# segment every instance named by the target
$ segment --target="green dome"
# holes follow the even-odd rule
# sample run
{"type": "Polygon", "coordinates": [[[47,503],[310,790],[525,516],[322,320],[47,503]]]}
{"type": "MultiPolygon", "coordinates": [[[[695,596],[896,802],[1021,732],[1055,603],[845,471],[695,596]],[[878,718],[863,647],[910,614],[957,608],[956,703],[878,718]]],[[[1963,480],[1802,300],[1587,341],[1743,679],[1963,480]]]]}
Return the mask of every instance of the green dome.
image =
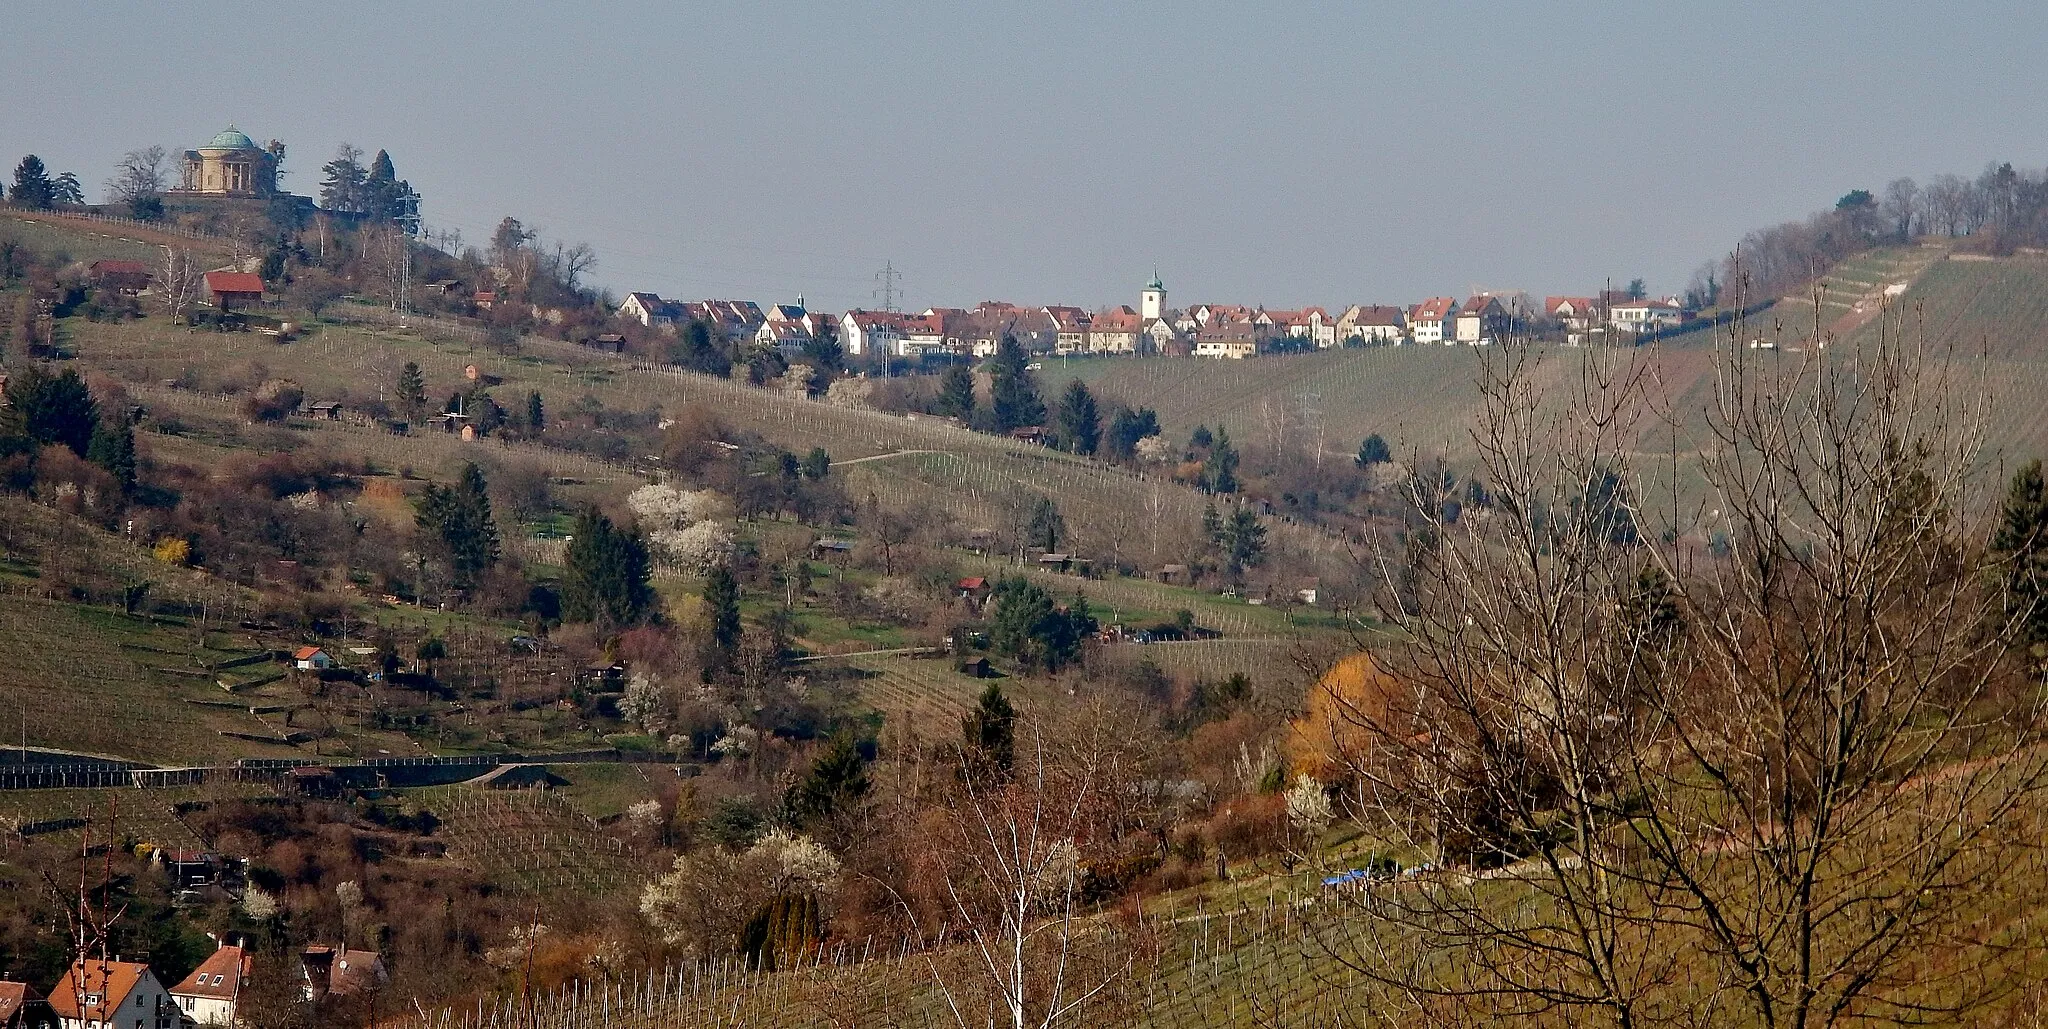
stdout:
{"type": "Polygon", "coordinates": [[[247,135],[236,129],[231,125],[225,130],[216,135],[207,145],[206,149],[255,149],[256,145],[247,135]]]}

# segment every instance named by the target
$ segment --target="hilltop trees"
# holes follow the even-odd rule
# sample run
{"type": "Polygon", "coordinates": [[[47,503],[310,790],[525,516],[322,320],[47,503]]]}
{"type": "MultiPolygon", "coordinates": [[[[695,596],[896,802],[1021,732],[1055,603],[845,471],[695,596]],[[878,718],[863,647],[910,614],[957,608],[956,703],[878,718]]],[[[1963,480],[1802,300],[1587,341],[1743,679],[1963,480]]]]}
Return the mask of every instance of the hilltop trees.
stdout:
{"type": "Polygon", "coordinates": [[[327,210],[342,213],[366,213],[369,200],[366,189],[368,174],[360,162],[364,152],[352,144],[344,142],[339,146],[333,159],[322,166],[321,206],[327,210]]]}
{"type": "Polygon", "coordinates": [[[139,220],[152,220],[163,215],[162,195],[167,185],[167,174],[164,168],[166,152],[160,145],[127,152],[117,166],[115,174],[106,183],[104,188],[108,202],[125,207],[129,215],[139,220]]]}
{"type": "Polygon", "coordinates": [[[994,430],[1001,433],[1043,424],[1047,415],[1035,380],[1028,369],[1026,355],[1014,336],[1006,333],[1000,342],[991,364],[991,411],[994,430]]]}
{"type": "Polygon", "coordinates": [[[12,188],[8,198],[17,205],[34,209],[48,209],[55,201],[56,187],[43,162],[37,155],[31,154],[21,159],[14,172],[12,188]]]}

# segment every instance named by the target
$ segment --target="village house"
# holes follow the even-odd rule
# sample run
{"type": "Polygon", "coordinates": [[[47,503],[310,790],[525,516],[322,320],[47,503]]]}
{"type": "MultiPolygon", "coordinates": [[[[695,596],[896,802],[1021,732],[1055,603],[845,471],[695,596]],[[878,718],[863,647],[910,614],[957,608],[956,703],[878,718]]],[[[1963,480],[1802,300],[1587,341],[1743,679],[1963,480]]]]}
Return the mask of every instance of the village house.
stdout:
{"type": "Polygon", "coordinates": [[[1336,328],[1337,320],[1319,305],[1304,309],[1302,313],[1305,336],[1317,349],[1327,349],[1335,347],[1339,342],[1336,328]]]}
{"type": "Polygon", "coordinates": [[[801,321],[785,321],[771,320],[763,323],[755,335],[755,343],[765,347],[773,347],[787,358],[793,358],[802,354],[812,338],[811,334],[801,321]]]}
{"type": "Polygon", "coordinates": [[[703,322],[714,337],[722,338],[728,341],[738,341],[752,336],[766,319],[758,305],[752,301],[738,300],[706,300],[681,304],[679,321],[693,320],[703,322]]]}
{"type": "Polygon", "coordinates": [[[51,992],[48,1001],[61,1029],[180,1029],[183,1019],[178,1007],[147,966],[137,962],[88,958],[72,962],[51,992]]]}
{"type": "Polygon", "coordinates": [[[217,309],[226,311],[258,305],[263,301],[264,285],[260,276],[250,273],[223,271],[206,272],[203,279],[210,302],[217,309]]]}
{"type": "Polygon", "coordinates": [[[1225,359],[1242,359],[1254,356],[1260,351],[1260,332],[1250,320],[1226,322],[1213,321],[1195,334],[1192,356],[1225,359]]]}
{"type": "Polygon", "coordinates": [[[1456,313],[1454,325],[1455,341],[1467,345],[1483,345],[1497,341],[1507,333],[1510,323],[1507,310],[1497,297],[1486,293],[1469,298],[1456,313]]]}
{"type": "Polygon", "coordinates": [[[854,309],[846,312],[841,317],[840,336],[845,352],[852,357],[878,353],[887,354],[895,352],[896,344],[902,337],[901,316],[893,312],[854,309]]]}
{"type": "Polygon", "coordinates": [[[1148,349],[1140,318],[1129,306],[1124,305],[1098,313],[1090,320],[1087,339],[1087,350],[1096,353],[1137,353],[1148,349]]]}
{"type": "Polygon", "coordinates": [[[1413,341],[1418,344],[1449,342],[1455,335],[1454,321],[1458,302],[1453,297],[1433,297],[1415,306],[1409,314],[1408,319],[1413,341]]]}
{"type": "Polygon", "coordinates": [[[243,947],[223,944],[184,980],[170,990],[170,994],[187,1021],[203,1027],[239,1027],[245,1024],[237,1012],[244,984],[252,969],[252,958],[243,947]]]}
{"type": "Polygon", "coordinates": [[[1608,325],[1618,331],[1643,334],[1677,326],[1683,321],[1683,313],[1679,305],[1667,300],[1642,299],[1615,303],[1609,309],[1608,325]]]}
{"type": "Polygon", "coordinates": [[[1148,347],[1151,352],[1164,355],[1179,356],[1187,356],[1187,350],[1183,340],[1183,335],[1176,327],[1174,322],[1163,317],[1150,322],[1143,332],[1148,342],[1140,345],[1148,347]]]}
{"type": "Polygon", "coordinates": [[[378,952],[315,945],[306,947],[302,954],[302,998],[309,1002],[318,1002],[330,997],[343,997],[372,992],[387,984],[390,976],[378,952]]]}
{"type": "Polygon", "coordinates": [[[56,1015],[44,997],[31,986],[23,982],[0,981],[0,1029],[55,1029],[57,1024],[56,1015]]]}
{"type": "Polygon", "coordinates": [[[618,310],[618,316],[631,319],[648,328],[669,327],[676,323],[678,315],[677,306],[664,300],[654,293],[637,291],[628,293],[618,310]]]}
{"type": "Polygon", "coordinates": [[[1337,321],[1336,330],[1339,340],[1345,344],[1397,344],[1403,342],[1405,334],[1405,321],[1401,308],[1385,305],[1351,305],[1337,321]]]}
{"type": "Polygon", "coordinates": [[[1595,301],[1589,297],[1550,296],[1545,298],[1545,317],[1556,321],[1568,331],[1583,332],[1603,322],[1595,301]]]}
{"type": "Polygon", "coordinates": [[[300,670],[324,671],[333,667],[333,660],[324,650],[310,645],[298,649],[293,656],[294,667],[300,670]]]}
{"type": "Polygon", "coordinates": [[[1088,341],[1091,319],[1085,311],[1071,306],[1049,306],[1041,309],[1047,320],[1051,322],[1055,333],[1054,352],[1062,355],[1087,352],[1090,346],[1088,341]]]}

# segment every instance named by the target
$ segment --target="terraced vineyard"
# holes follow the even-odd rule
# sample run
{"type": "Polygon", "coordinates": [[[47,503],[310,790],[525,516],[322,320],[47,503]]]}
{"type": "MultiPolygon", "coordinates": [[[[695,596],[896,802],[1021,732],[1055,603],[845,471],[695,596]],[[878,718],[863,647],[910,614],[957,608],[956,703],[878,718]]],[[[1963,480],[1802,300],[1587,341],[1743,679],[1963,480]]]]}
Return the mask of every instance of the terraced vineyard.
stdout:
{"type": "Polygon", "coordinates": [[[602,833],[597,823],[574,809],[567,801],[546,790],[487,790],[458,785],[407,791],[442,820],[435,834],[447,844],[449,857],[467,864],[508,889],[531,892],[566,889],[591,893],[636,889],[643,878],[618,841],[602,833]]]}
{"type": "MultiPolygon", "coordinates": [[[[252,783],[219,782],[199,786],[144,789],[49,789],[0,791],[0,832],[11,833],[22,825],[66,819],[84,819],[90,823],[89,831],[94,842],[129,839],[167,847],[199,847],[205,844],[176,812],[177,805],[189,802],[217,802],[228,799],[267,796],[274,792],[267,786],[252,783]]],[[[70,829],[30,836],[37,846],[54,845],[75,848],[88,830],[70,829]]]]}
{"type": "Polygon", "coordinates": [[[276,731],[241,709],[206,706],[189,701],[227,701],[232,699],[198,663],[242,657],[247,651],[201,651],[192,635],[174,635],[145,621],[75,605],[27,598],[16,593],[0,597],[0,710],[6,713],[0,735],[9,740],[24,735],[31,746],[77,751],[170,765],[242,756],[280,756],[292,753],[290,748],[224,737],[222,730],[269,736],[276,731]]]}

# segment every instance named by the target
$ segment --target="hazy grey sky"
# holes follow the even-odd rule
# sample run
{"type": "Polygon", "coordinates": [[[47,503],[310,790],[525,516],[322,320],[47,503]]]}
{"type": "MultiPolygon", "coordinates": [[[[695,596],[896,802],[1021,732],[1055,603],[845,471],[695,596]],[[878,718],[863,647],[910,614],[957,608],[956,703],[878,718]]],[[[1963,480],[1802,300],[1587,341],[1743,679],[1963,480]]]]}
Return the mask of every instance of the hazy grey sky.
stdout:
{"type": "Polygon", "coordinates": [[[2039,62],[2048,42],[2048,4],[2019,2],[1335,3],[375,3],[168,4],[152,2],[20,5],[0,32],[0,158],[34,152],[97,189],[126,149],[194,147],[231,122],[257,139],[288,143],[286,188],[310,194],[338,142],[385,149],[424,197],[426,221],[480,242],[503,214],[599,252],[598,282],[619,291],[779,300],[804,292],[817,307],[873,305],[874,272],[893,260],[910,307],[994,299],[1088,305],[1131,301],[1156,264],[1176,303],[1201,300],[1273,305],[1412,300],[1474,287],[1578,293],[1637,275],[1668,292],[1750,229],[1823,207],[1848,189],[1948,171],[1973,174],[1990,158],[2040,165],[2048,113],[2039,62]]]}

